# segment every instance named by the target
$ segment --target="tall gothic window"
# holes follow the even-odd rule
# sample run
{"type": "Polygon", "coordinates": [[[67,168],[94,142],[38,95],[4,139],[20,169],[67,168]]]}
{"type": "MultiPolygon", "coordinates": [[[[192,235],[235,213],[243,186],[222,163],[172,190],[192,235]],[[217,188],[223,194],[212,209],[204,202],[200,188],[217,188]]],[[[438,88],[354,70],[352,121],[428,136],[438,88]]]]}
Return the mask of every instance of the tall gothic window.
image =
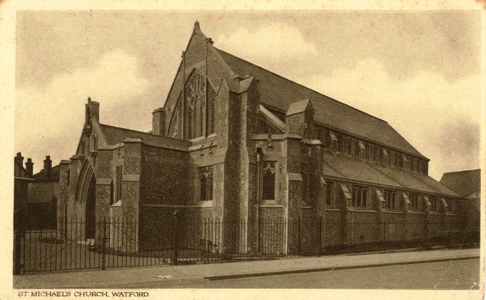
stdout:
{"type": "Polygon", "coordinates": [[[113,181],[111,181],[110,186],[110,205],[113,205],[114,203],[114,186],[113,181]]]}
{"type": "Polygon", "coordinates": [[[122,173],[123,167],[121,166],[117,166],[116,169],[116,198],[117,200],[121,200],[122,198],[122,173]]]}
{"type": "Polygon", "coordinates": [[[186,105],[185,109],[186,120],[185,124],[187,136],[188,140],[202,136],[203,113],[202,112],[204,108],[205,94],[206,93],[205,88],[205,78],[196,71],[188,78],[185,88],[185,101],[186,105]]]}
{"type": "Polygon", "coordinates": [[[200,201],[209,201],[213,200],[213,168],[212,166],[209,166],[205,167],[199,168],[200,182],[200,201]]]}
{"type": "Polygon", "coordinates": [[[216,93],[205,77],[195,70],[187,80],[184,89],[183,97],[178,101],[186,103],[183,105],[178,105],[178,107],[184,107],[184,113],[174,112],[173,122],[172,122],[170,132],[177,132],[179,126],[182,115],[184,119],[184,138],[189,139],[204,137],[216,132],[216,93]]]}
{"type": "Polygon", "coordinates": [[[215,121],[216,101],[216,93],[212,87],[208,84],[208,88],[209,88],[208,92],[208,96],[207,111],[208,109],[207,116],[207,135],[209,135],[215,133],[215,121]]]}
{"type": "Polygon", "coordinates": [[[263,174],[262,179],[263,177],[263,185],[262,183],[263,191],[263,200],[274,200],[275,198],[275,162],[270,162],[266,161],[264,162],[263,163],[263,171],[262,169],[263,174]]]}

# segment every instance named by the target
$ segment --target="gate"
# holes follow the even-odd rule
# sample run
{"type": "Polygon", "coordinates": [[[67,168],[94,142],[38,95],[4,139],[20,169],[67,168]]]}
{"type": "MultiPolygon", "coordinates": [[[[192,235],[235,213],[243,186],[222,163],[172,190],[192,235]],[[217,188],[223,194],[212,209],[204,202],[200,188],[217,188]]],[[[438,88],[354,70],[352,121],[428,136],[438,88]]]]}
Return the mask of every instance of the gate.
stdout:
{"type": "Polygon", "coordinates": [[[121,267],[131,267],[157,265],[169,263],[171,245],[165,245],[168,250],[142,251],[135,246],[139,244],[137,234],[138,222],[133,221],[110,219],[97,219],[93,230],[86,235],[86,220],[74,218],[66,221],[62,219],[58,221],[58,230],[41,229],[37,230],[22,230],[17,234],[16,249],[20,255],[17,256],[18,273],[72,270],[121,267]]]}
{"type": "Polygon", "coordinates": [[[67,222],[60,220],[67,230],[63,236],[59,236],[57,230],[27,230],[22,232],[21,237],[21,248],[20,263],[21,269],[25,272],[29,272],[52,271],[82,269],[101,268],[103,258],[100,251],[96,251],[97,246],[94,239],[87,239],[85,228],[86,224],[84,220],[73,219],[67,222]]]}

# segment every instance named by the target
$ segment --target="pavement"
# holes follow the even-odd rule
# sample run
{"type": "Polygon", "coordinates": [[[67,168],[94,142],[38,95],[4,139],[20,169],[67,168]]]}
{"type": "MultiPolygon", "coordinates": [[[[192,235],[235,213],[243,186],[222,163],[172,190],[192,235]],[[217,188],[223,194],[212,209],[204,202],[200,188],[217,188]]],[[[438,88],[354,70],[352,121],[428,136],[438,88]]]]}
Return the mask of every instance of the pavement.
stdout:
{"type": "Polygon", "coordinates": [[[254,261],[171,266],[167,265],[149,267],[101,269],[76,271],[28,274],[14,276],[12,285],[15,289],[90,288],[135,288],[139,285],[144,286],[153,283],[155,287],[160,283],[170,281],[185,282],[207,280],[221,280],[225,279],[313,272],[374,267],[455,260],[476,259],[480,257],[480,249],[443,249],[425,251],[345,255],[314,257],[308,257],[276,260],[254,261]]]}

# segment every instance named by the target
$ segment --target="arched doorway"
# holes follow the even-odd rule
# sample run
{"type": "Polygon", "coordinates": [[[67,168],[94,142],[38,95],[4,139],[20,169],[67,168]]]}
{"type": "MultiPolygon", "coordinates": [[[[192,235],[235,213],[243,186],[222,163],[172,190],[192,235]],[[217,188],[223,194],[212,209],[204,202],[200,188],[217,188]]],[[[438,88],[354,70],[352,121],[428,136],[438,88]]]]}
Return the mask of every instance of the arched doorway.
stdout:
{"type": "Polygon", "coordinates": [[[96,180],[94,174],[90,180],[88,189],[87,193],[86,204],[86,208],[85,212],[86,214],[85,221],[86,219],[85,228],[85,233],[86,239],[95,239],[96,219],[95,215],[96,199],[96,180]]]}
{"type": "Polygon", "coordinates": [[[96,228],[96,180],[94,172],[90,163],[87,159],[83,165],[79,174],[80,179],[77,186],[76,202],[81,206],[79,212],[80,214],[76,216],[81,218],[84,222],[84,226],[78,227],[84,231],[83,239],[87,239],[89,243],[94,243],[96,228]]]}

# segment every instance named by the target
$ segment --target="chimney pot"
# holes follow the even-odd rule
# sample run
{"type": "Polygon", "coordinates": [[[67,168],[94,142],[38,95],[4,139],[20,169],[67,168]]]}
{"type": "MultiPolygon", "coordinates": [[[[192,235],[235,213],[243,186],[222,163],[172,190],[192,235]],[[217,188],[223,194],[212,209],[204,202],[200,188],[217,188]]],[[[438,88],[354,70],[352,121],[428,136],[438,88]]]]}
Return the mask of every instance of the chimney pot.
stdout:
{"type": "Polygon", "coordinates": [[[21,152],[18,152],[15,158],[15,162],[19,164],[21,165],[19,166],[23,166],[23,160],[24,158],[21,154],[21,152]]]}
{"type": "Polygon", "coordinates": [[[28,158],[28,159],[26,163],[26,170],[29,177],[32,177],[33,175],[33,167],[34,163],[33,163],[31,158],[28,158]]]}
{"type": "Polygon", "coordinates": [[[45,160],[44,161],[44,169],[47,175],[48,180],[50,179],[52,166],[52,162],[49,155],[47,155],[45,160]]]}

